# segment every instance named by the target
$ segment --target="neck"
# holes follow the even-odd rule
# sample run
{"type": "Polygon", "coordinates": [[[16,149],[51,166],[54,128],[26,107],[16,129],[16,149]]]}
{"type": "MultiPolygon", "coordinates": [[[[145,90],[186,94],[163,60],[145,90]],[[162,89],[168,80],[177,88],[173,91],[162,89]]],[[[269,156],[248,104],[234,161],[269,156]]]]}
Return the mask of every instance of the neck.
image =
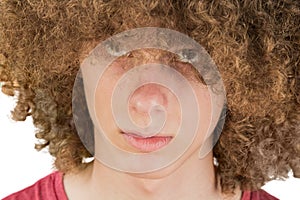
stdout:
{"type": "Polygon", "coordinates": [[[108,197],[112,197],[112,199],[190,199],[207,199],[207,197],[212,197],[209,199],[218,199],[219,192],[216,186],[215,175],[212,157],[212,153],[200,160],[197,155],[197,150],[193,155],[186,160],[181,166],[172,165],[176,169],[171,169],[168,167],[157,172],[145,174],[131,174],[119,172],[109,168],[97,161],[94,161],[91,171],[90,183],[101,196],[108,197]]]}

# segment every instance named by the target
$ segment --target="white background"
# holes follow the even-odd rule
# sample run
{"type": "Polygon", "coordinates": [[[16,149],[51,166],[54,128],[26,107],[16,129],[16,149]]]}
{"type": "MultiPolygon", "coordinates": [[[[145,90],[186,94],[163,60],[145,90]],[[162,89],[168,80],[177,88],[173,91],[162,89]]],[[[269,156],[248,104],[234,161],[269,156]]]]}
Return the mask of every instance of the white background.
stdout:
{"type": "MultiPolygon", "coordinates": [[[[0,199],[8,195],[32,184],[41,178],[52,172],[54,170],[52,166],[53,159],[47,152],[46,150],[38,152],[34,149],[34,144],[36,140],[34,136],[34,129],[31,118],[29,118],[24,122],[15,122],[10,119],[10,111],[12,110],[14,102],[13,98],[5,96],[0,91],[0,157],[1,161],[0,166],[0,199]]],[[[266,191],[282,200],[300,200],[300,179],[290,178],[285,181],[272,181],[263,187],[266,191]]]]}

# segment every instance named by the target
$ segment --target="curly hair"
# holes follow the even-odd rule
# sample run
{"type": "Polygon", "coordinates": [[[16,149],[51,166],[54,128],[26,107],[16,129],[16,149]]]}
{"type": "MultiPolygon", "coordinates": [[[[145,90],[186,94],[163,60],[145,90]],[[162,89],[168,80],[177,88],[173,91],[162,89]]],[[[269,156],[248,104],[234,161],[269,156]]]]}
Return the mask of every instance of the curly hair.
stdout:
{"type": "Polygon", "coordinates": [[[132,28],[154,26],[173,29],[186,34],[205,47],[218,67],[227,91],[228,112],[225,125],[220,138],[213,150],[214,157],[219,161],[216,170],[224,193],[232,191],[238,186],[242,189],[258,189],[268,181],[280,178],[285,178],[291,169],[295,177],[300,177],[300,22],[300,2],[289,0],[246,0],[242,1],[234,0],[223,1],[219,0],[188,0],[184,1],[168,0],[147,0],[129,1],[111,0],[107,1],[69,0],[56,1],[52,0],[0,0],[0,80],[3,84],[2,91],[6,94],[17,97],[17,103],[12,114],[13,119],[19,121],[25,120],[27,116],[32,116],[34,124],[37,128],[36,136],[41,142],[35,146],[39,150],[48,146],[51,155],[55,157],[55,168],[66,173],[82,169],[89,165],[81,159],[91,156],[79,139],[74,125],[72,113],[72,89],[79,66],[82,53],[89,51],[88,47],[115,34],[132,28]]]}

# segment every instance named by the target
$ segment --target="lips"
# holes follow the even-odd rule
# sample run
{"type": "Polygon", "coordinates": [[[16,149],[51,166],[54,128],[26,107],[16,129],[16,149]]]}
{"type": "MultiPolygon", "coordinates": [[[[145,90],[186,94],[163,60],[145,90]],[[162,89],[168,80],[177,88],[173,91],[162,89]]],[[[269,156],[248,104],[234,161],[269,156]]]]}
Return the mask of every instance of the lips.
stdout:
{"type": "Polygon", "coordinates": [[[150,152],[158,150],[162,148],[168,144],[172,139],[174,137],[170,136],[158,136],[146,137],[146,138],[139,136],[135,134],[127,133],[123,133],[122,135],[129,144],[135,148],[142,151],[143,152],[150,152]]]}

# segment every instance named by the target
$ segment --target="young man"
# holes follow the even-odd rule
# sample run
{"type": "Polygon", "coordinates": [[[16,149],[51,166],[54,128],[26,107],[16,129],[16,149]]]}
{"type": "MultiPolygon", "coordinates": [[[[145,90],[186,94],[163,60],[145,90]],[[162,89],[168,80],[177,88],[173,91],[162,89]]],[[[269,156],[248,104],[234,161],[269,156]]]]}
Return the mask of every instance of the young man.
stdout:
{"type": "Polygon", "coordinates": [[[299,127],[300,114],[299,97],[299,24],[300,6],[296,3],[283,2],[191,1],[112,1],[101,2],[81,1],[5,1],[1,1],[0,52],[4,58],[1,67],[1,81],[6,82],[2,90],[7,94],[18,94],[18,102],[13,114],[15,120],[22,120],[31,115],[38,130],[35,137],[42,140],[37,149],[49,147],[49,152],[56,158],[55,165],[58,171],[42,179],[34,185],[10,196],[5,199],[200,199],[276,199],[259,188],[269,180],[286,176],[291,168],[295,177],[299,177],[300,170],[299,127]],[[187,51],[193,43],[185,42],[183,33],[203,47],[194,52],[187,51]],[[214,87],[222,79],[227,97],[214,99],[214,94],[225,94],[214,87]],[[219,121],[226,116],[219,140],[214,147],[214,141],[218,139],[219,121]],[[134,30],[145,27],[159,27],[150,29],[142,34],[134,30]],[[194,102],[181,103],[183,97],[194,98],[194,102]],[[150,40],[153,36],[156,40],[147,46],[142,42],[150,40]],[[132,124],[123,123],[126,116],[130,116],[132,124]],[[85,159],[92,156],[96,159],[88,164],[85,159]],[[188,47],[177,49],[176,41],[183,45],[188,47]],[[155,120],[162,128],[157,130],[153,125],[155,120]],[[196,124],[195,132],[185,131],[196,124]],[[131,89],[128,85],[138,77],[137,81],[131,89]],[[165,84],[172,83],[172,87],[157,81],[168,80],[165,84]],[[120,107],[124,96],[126,108],[120,107]],[[141,43],[129,38],[142,38],[141,43]],[[186,130],[180,129],[187,122],[186,130]],[[183,80],[178,86],[175,80],[183,80]],[[109,67],[100,71],[102,65],[109,67]],[[121,43],[126,40],[126,49],[121,43]],[[199,62],[199,68],[193,64],[199,62]],[[130,72],[132,76],[125,77],[130,72]]]}

